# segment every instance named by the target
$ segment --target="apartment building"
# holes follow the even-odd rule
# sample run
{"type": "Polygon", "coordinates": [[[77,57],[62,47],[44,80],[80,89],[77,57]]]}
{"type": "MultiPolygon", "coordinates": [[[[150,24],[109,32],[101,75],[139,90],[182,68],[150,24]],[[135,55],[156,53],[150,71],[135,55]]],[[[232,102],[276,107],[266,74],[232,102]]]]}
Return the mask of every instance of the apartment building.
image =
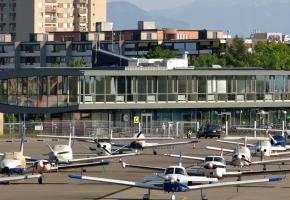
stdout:
{"type": "Polygon", "coordinates": [[[92,67],[93,53],[93,45],[92,41],[85,40],[79,41],[53,41],[53,35],[41,34],[30,35],[30,41],[18,42],[12,42],[8,35],[0,35],[0,69],[9,69],[32,68],[36,68],[45,67],[54,68],[73,67],[90,68],[92,67]]]}
{"type": "Polygon", "coordinates": [[[96,22],[102,22],[106,21],[106,0],[0,0],[0,33],[12,33],[15,37],[16,41],[28,41],[30,33],[43,33],[63,31],[81,31],[79,32],[95,31],[96,27],[95,26],[96,22]]]}

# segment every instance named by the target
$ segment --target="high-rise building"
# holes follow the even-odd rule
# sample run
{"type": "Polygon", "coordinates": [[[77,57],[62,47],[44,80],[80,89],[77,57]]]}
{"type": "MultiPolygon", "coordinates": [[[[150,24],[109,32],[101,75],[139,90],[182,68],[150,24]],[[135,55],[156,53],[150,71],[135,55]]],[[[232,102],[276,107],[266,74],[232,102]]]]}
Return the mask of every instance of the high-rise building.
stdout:
{"type": "Polygon", "coordinates": [[[0,0],[0,33],[10,33],[14,34],[17,41],[23,41],[28,40],[30,33],[43,33],[52,32],[75,31],[87,32],[88,31],[95,31],[95,22],[102,22],[106,21],[106,0],[0,0]]]}

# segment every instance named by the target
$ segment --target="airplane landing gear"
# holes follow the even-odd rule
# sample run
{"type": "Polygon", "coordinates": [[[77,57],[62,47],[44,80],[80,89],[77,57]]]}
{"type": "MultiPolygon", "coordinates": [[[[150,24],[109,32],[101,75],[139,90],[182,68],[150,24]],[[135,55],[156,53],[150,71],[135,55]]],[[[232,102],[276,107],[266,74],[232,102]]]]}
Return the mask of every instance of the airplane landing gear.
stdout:
{"type": "Polygon", "coordinates": [[[43,177],[42,176],[38,178],[38,183],[41,184],[43,183],[43,177]]]}
{"type": "Polygon", "coordinates": [[[176,197],[174,193],[173,193],[171,197],[171,200],[176,200],[176,197]]]}
{"type": "Polygon", "coordinates": [[[208,200],[207,196],[205,195],[204,194],[201,198],[201,200],[208,200]]]}
{"type": "Polygon", "coordinates": [[[147,194],[144,194],[143,196],[143,200],[150,200],[150,189],[149,189],[147,194]]]}
{"type": "Polygon", "coordinates": [[[153,155],[157,155],[157,150],[155,148],[153,151],[153,155]]]}

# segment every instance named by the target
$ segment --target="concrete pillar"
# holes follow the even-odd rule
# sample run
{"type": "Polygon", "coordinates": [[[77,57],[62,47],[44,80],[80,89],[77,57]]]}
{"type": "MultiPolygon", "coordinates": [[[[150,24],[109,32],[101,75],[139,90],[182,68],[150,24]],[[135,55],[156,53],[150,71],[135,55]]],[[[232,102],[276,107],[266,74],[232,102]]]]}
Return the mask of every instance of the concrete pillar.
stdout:
{"type": "Polygon", "coordinates": [[[3,135],[4,133],[4,114],[2,113],[0,113],[0,135],[3,135]]]}

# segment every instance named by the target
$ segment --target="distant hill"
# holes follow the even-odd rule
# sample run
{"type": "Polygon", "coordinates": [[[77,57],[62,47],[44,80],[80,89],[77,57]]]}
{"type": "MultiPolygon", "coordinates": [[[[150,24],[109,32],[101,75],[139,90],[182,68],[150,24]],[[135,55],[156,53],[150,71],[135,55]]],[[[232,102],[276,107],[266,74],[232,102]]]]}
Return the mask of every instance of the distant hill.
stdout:
{"type": "Polygon", "coordinates": [[[177,7],[173,9],[145,11],[132,4],[125,2],[116,2],[108,3],[108,12],[109,20],[114,22],[114,28],[119,29],[136,28],[137,20],[152,20],[156,21],[159,27],[167,27],[207,29],[214,29],[229,30],[232,35],[237,34],[244,36],[249,36],[254,30],[267,31],[274,31],[286,33],[290,33],[290,27],[288,21],[290,18],[290,0],[193,0],[193,2],[187,5],[177,7]]]}
{"type": "Polygon", "coordinates": [[[157,15],[154,15],[150,13],[139,8],[133,4],[125,2],[110,2],[112,3],[108,3],[108,20],[112,22],[114,22],[114,28],[115,30],[122,29],[136,29],[137,27],[137,21],[140,20],[152,20],[156,22],[158,28],[166,27],[172,27],[185,28],[190,26],[185,22],[177,20],[173,20],[169,17],[161,17],[157,15]]]}
{"type": "Polygon", "coordinates": [[[168,17],[169,16],[177,20],[183,20],[188,23],[191,27],[202,28],[215,29],[230,30],[230,34],[237,34],[247,36],[255,29],[262,31],[273,31],[286,33],[290,33],[290,27],[288,21],[290,18],[290,0],[194,0],[193,3],[172,9],[152,11],[152,14],[157,14],[164,17],[168,17]]]}

